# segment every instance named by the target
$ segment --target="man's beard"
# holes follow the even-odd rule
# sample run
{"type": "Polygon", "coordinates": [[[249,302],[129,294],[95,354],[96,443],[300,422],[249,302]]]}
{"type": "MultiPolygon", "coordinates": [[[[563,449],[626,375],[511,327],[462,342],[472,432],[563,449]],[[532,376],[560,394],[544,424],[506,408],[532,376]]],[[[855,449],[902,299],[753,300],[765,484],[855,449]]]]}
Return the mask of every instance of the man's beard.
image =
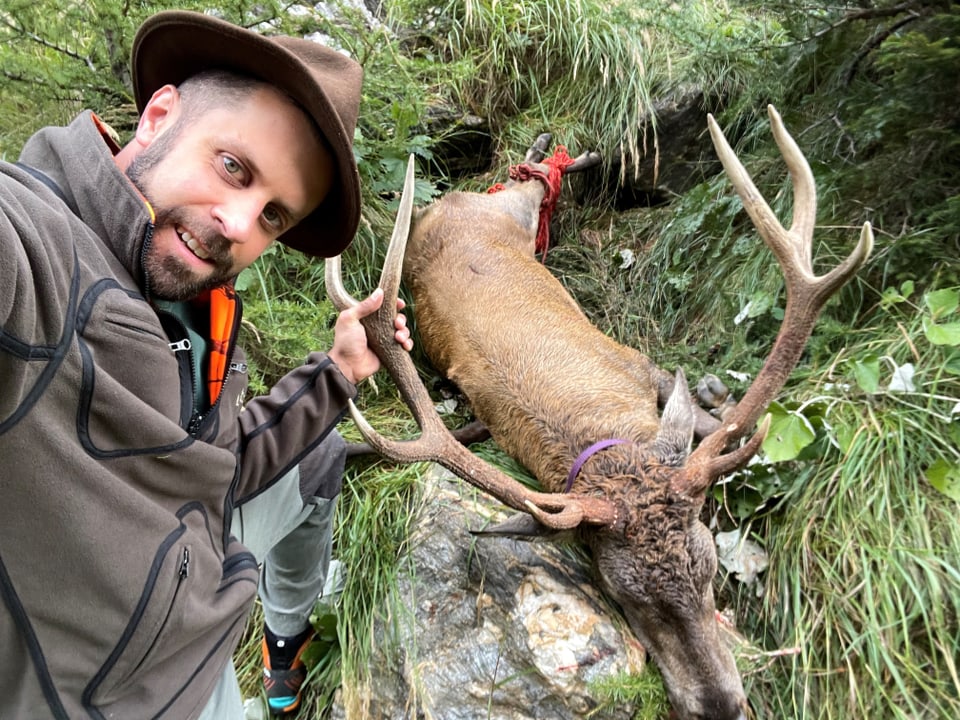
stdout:
{"type": "Polygon", "coordinates": [[[152,201],[149,186],[150,171],[169,153],[176,141],[181,129],[178,125],[163,134],[136,157],[125,172],[131,181],[151,204],[155,210],[154,234],[165,227],[175,231],[177,226],[190,229],[192,234],[210,254],[206,261],[215,264],[211,275],[200,276],[176,255],[161,256],[159,248],[149,241],[142,262],[147,294],[157,298],[175,301],[192,299],[205,291],[232,281],[235,276],[231,254],[231,242],[218,233],[209,230],[208,223],[189,219],[181,208],[161,208],[152,201]]]}
{"type": "Polygon", "coordinates": [[[233,270],[233,262],[230,252],[232,243],[221,235],[204,231],[200,236],[196,234],[202,224],[186,220],[178,208],[156,208],[155,233],[162,228],[190,227],[194,236],[210,254],[206,261],[215,264],[211,274],[200,276],[180,258],[173,254],[162,256],[157,245],[149,244],[142,262],[148,290],[154,297],[176,301],[192,299],[205,291],[232,281],[236,274],[233,270]]]}

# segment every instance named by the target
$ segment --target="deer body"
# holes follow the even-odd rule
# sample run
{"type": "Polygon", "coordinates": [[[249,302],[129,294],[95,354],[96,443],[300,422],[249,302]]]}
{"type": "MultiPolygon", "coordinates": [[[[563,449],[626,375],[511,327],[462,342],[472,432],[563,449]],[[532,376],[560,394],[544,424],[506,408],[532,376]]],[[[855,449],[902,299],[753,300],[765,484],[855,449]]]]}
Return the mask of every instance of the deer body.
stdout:
{"type": "Polygon", "coordinates": [[[659,373],[642,353],[617,343],[592,325],[558,280],[533,255],[543,185],[533,179],[493,194],[451,193],[414,216],[402,275],[412,294],[420,342],[434,366],[457,385],[469,399],[474,412],[503,450],[525,465],[549,491],[563,491],[567,475],[580,452],[598,440],[616,437],[644,443],[655,438],[659,424],[657,402],[659,373]]]}
{"type": "MultiPolygon", "coordinates": [[[[708,124],[717,152],[748,214],[784,272],[787,299],[782,326],[761,371],[739,402],[718,422],[693,404],[681,370],[672,378],[639,352],[620,345],[592,326],[564,288],[533,256],[544,185],[531,179],[490,195],[453,192],[417,214],[412,226],[413,161],[408,167],[404,193],[381,279],[386,299],[377,314],[363,318],[369,342],[395,380],[423,433],[417,440],[397,441],[380,436],[357,411],[353,416],[367,441],[384,456],[404,462],[433,460],[549,529],[574,529],[590,547],[597,575],[661,670],[674,711],[680,720],[745,720],[748,705],[732,655],[719,639],[712,585],[718,565],[712,537],[699,518],[707,488],[718,477],[744,465],[759,449],[769,423],[753,429],[796,365],[824,302],[861,267],[874,242],[868,222],[854,251],[827,274],[815,275],[810,257],[816,210],[815,188],[808,164],[771,106],[771,125],[793,181],[795,200],[792,227],[784,228],[763,200],[711,117],[708,124]],[[393,316],[402,268],[413,297],[420,341],[434,365],[458,385],[498,444],[533,473],[548,492],[534,492],[475,457],[448,432],[407,353],[394,342],[393,316]],[[566,492],[567,477],[581,452],[606,438],[627,440],[588,457],[566,492]],[[691,452],[694,435],[703,438],[691,452]]],[[[327,261],[327,292],[341,310],[357,302],[342,289],[338,258],[327,261]]],[[[538,164],[545,146],[534,146],[526,160],[538,164]]]]}
{"type": "MultiPolygon", "coordinates": [[[[581,526],[579,535],[591,548],[596,569],[607,590],[620,602],[636,634],[654,656],[670,660],[660,667],[697,700],[682,705],[712,707],[710,718],[738,719],[744,694],[730,654],[721,645],[715,622],[712,592],[704,592],[716,572],[711,537],[704,526],[691,531],[699,507],[682,497],[666,497],[665,486],[645,477],[640,468],[663,461],[652,448],[661,428],[657,397],[664,373],[640,351],[621,345],[592,325],[564,287],[533,255],[544,185],[531,179],[493,194],[450,193],[413,216],[402,276],[413,296],[418,338],[435,367],[458,386],[500,447],[521,463],[551,492],[563,492],[570,472],[579,454],[598,440],[619,439],[632,441],[607,448],[588,459],[574,480],[573,492],[618,500],[621,525],[613,530],[581,526]],[[636,597],[641,595],[650,606],[685,607],[680,622],[650,623],[636,597]],[[675,642],[678,624],[684,626],[683,642],[675,642]],[[697,582],[690,580],[690,565],[696,568],[697,582]],[[702,702],[700,698],[708,689],[712,695],[702,702]]],[[[686,435],[672,452],[684,456],[690,442],[686,435]]]]}

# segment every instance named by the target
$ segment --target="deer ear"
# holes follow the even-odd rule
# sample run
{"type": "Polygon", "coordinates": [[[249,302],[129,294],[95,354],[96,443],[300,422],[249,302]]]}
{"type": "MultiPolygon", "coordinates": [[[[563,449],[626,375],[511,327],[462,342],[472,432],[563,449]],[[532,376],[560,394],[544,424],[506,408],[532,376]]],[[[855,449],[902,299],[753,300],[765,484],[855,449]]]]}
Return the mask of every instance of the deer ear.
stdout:
{"type": "Polygon", "coordinates": [[[674,387],[662,413],[660,428],[653,444],[654,455],[664,465],[677,467],[682,466],[691,449],[694,435],[694,409],[683,370],[679,368],[676,372],[674,387]]]}

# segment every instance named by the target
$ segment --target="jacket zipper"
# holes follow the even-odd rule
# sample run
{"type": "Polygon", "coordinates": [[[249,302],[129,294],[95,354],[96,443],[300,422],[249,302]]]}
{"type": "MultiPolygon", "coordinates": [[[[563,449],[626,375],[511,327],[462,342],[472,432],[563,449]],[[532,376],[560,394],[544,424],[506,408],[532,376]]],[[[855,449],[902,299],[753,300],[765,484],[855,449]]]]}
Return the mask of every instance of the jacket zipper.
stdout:
{"type": "Polygon", "coordinates": [[[144,664],[150,656],[158,641],[163,635],[174,608],[176,601],[185,581],[189,575],[190,561],[190,552],[189,547],[184,546],[182,551],[177,573],[178,576],[174,590],[167,607],[166,613],[158,629],[155,633],[150,645],[145,651],[136,666],[128,673],[127,677],[131,677],[135,675],[144,664]]]}
{"type": "MultiPolygon", "coordinates": [[[[193,354],[188,352],[190,368],[191,400],[191,417],[187,424],[186,430],[190,436],[196,438],[199,433],[203,420],[218,407],[223,391],[232,372],[237,370],[242,372],[246,370],[246,363],[233,364],[232,360],[236,345],[236,337],[242,312],[242,304],[240,299],[237,295],[235,299],[237,306],[231,331],[227,368],[219,395],[214,399],[206,413],[200,413],[197,408],[198,389],[194,385],[195,369],[193,354]]],[[[149,278],[144,261],[155,230],[153,223],[148,223],[145,233],[140,255],[140,265],[144,278],[145,297],[150,301],[149,284],[149,278]]],[[[186,328],[180,320],[169,313],[163,313],[176,321],[185,336],[182,340],[169,343],[170,348],[174,353],[191,349],[191,345],[186,328]]]]}
{"type": "Polygon", "coordinates": [[[171,322],[175,322],[184,338],[170,342],[167,345],[174,354],[182,352],[186,353],[189,366],[189,373],[191,393],[191,413],[186,429],[187,433],[196,439],[199,435],[203,421],[211,414],[217,410],[228,381],[233,372],[247,372],[247,364],[233,362],[236,346],[236,336],[239,325],[239,319],[242,315],[242,305],[238,296],[236,299],[237,307],[230,335],[230,345],[227,360],[227,366],[220,392],[205,412],[199,412],[197,402],[199,389],[195,386],[196,368],[195,359],[193,353],[189,352],[192,348],[187,329],[177,316],[165,311],[160,310],[171,322]]]}
{"type": "Polygon", "coordinates": [[[191,389],[191,404],[190,419],[187,425],[187,433],[196,438],[200,423],[204,416],[198,409],[198,389],[195,384],[196,372],[196,365],[192,348],[192,344],[189,338],[187,329],[178,318],[169,313],[164,314],[176,322],[183,335],[187,336],[179,340],[168,343],[168,347],[175,355],[182,352],[186,354],[187,361],[189,365],[189,371],[188,375],[191,389]]]}

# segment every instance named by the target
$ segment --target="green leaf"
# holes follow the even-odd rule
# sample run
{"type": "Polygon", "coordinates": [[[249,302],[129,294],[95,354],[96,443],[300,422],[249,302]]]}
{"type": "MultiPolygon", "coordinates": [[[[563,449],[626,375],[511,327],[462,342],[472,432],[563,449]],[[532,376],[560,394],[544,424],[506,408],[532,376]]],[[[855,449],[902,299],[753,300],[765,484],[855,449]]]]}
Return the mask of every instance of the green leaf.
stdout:
{"type": "Polygon", "coordinates": [[[748,317],[753,318],[759,317],[769,310],[772,306],[774,302],[774,298],[769,293],[762,291],[757,291],[752,294],[749,307],[748,317]]]}
{"type": "Polygon", "coordinates": [[[853,368],[854,376],[858,385],[864,392],[872,394],[877,392],[879,387],[880,367],[880,363],[879,359],[876,355],[870,354],[861,359],[854,361],[853,368]]]}
{"type": "Polygon", "coordinates": [[[927,470],[925,475],[928,480],[935,489],[954,500],[960,502],[960,465],[955,463],[951,463],[943,459],[937,459],[927,470]]]}
{"type": "Polygon", "coordinates": [[[841,424],[835,428],[835,433],[834,437],[842,453],[847,454],[850,450],[858,432],[858,428],[852,425],[846,424],[841,424]]]}
{"type": "Polygon", "coordinates": [[[881,306],[886,309],[895,304],[900,303],[905,301],[905,298],[896,290],[892,288],[886,288],[881,295],[881,306]]]}
{"type": "Polygon", "coordinates": [[[243,269],[235,279],[234,286],[237,291],[242,292],[246,290],[253,285],[256,275],[252,269],[248,267],[243,269]]]}
{"type": "Polygon", "coordinates": [[[960,446],[960,422],[951,422],[948,427],[947,433],[950,438],[955,445],[960,446]]]}
{"type": "Polygon", "coordinates": [[[954,352],[948,356],[943,364],[943,369],[947,372],[954,375],[960,375],[960,352],[954,352]]]}
{"type": "Polygon", "coordinates": [[[800,413],[786,410],[780,403],[772,403],[768,410],[772,418],[770,429],[762,445],[763,451],[772,462],[780,462],[795,459],[803,449],[815,440],[815,433],[809,421],[800,413]]]}
{"type": "Polygon", "coordinates": [[[927,306],[935,320],[953,312],[957,309],[960,304],[960,291],[953,289],[942,289],[927,293],[924,298],[927,306]]]}
{"type": "Polygon", "coordinates": [[[923,326],[924,332],[929,342],[934,345],[947,346],[956,346],[960,345],[960,322],[938,324],[929,318],[923,317],[923,326]]]}
{"type": "Polygon", "coordinates": [[[430,202],[436,197],[441,194],[440,190],[433,183],[426,180],[416,179],[414,189],[414,200],[416,205],[424,205],[430,202]]]}
{"type": "Polygon", "coordinates": [[[901,286],[900,290],[890,287],[885,288],[882,294],[881,303],[884,308],[888,308],[892,305],[904,302],[906,302],[914,290],[914,285],[913,281],[907,280],[901,286]]]}

